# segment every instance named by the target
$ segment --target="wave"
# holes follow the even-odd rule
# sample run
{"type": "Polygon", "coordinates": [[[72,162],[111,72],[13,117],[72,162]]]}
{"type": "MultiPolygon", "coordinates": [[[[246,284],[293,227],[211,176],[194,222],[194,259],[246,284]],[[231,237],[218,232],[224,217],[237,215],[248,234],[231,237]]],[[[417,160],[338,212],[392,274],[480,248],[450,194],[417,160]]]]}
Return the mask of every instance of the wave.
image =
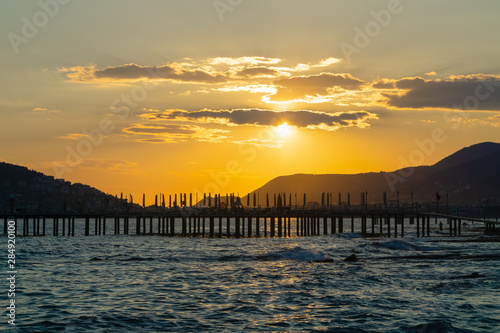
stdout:
{"type": "Polygon", "coordinates": [[[99,257],[93,257],[88,261],[103,261],[107,260],[126,261],[151,261],[155,260],[155,258],[147,257],[119,257],[116,256],[112,257],[107,257],[103,258],[99,257]]]}
{"type": "Polygon", "coordinates": [[[361,238],[365,238],[364,236],[359,233],[338,233],[333,236],[345,239],[352,239],[361,238]]]}
{"type": "Polygon", "coordinates": [[[395,250],[419,250],[421,249],[417,246],[406,241],[402,240],[389,240],[391,241],[380,242],[374,243],[374,245],[383,247],[388,249],[395,250]]]}
{"type": "Polygon", "coordinates": [[[463,281],[441,282],[426,289],[437,294],[459,294],[463,293],[468,290],[474,288],[474,283],[468,280],[463,281]]]}
{"type": "Polygon", "coordinates": [[[333,259],[320,251],[312,250],[305,249],[301,247],[294,247],[294,248],[278,250],[278,251],[269,252],[266,254],[258,257],[259,259],[264,260],[287,260],[310,261],[328,261],[333,259]]]}
{"type": "Polygon", "coordinates": [[[436,320],[436,321],[420,324],[415,326],[407,327],[403,327],[401,328],[403,332],[414,333],[412,332],[419,333],[434,333],[438,332],[455,333],[463,333],[472,332],[474,331],[454,327],[451,323],[445,320],[436,320]]]}

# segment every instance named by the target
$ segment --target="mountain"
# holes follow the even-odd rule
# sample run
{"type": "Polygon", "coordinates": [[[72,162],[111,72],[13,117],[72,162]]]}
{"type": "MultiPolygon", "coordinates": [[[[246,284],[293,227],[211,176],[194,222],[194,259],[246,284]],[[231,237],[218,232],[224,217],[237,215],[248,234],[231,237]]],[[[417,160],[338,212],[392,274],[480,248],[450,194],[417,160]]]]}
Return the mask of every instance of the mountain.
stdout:
{"type": "MultiPolygon", "coordinates": [[[[292,204],[295,204],[295,194],[299,205],[303,204],[303,193],[306,193],[306,201],[322,203],[322,193],[331,193],[332,204],[338,204],[340,192],[341,202],[347,202],[349,192],[351,204],[360,204],[364,192],[369,204],[382,203],[385,191],[388,201],[395,201],[399,197],[400,202],[411,202],[413,192],[413,201],[418,202],[435,202],[437,197],[441,197],[441,201],[445,201],[448,194],[449,203],[476,204],[481,202],[491,204],[500,204],[500,143],[485,142],[462,149],[431,166],[421,166],[397,170],[392,172],[365,173],[359,174],[325,174],[321,175],[301,174],[277,177],[249,195],[253,200],[253,193],[258,194],[260,204],[265,204],[266,193],[273,201],[274,194],[285,193],[287,202],[292,197],[292,204]]],[[[246,196],[242,202],[248,202],[246,196]]]]}
{"type": "Polygon", "coordinates": [[[0,213],[17,212],[26,212],[30,213],[39,212],[57,213],[66,212],[85,212],[117,210],[123,210],[128,209],[127,203],[127,199],[119,199],[111,195],[106,194],[90,186],[78,183],[74,183],[48,176],[21,166],[0,162],[0,213]]]}
{"type": "Polygon", "coordinates": [[[447,157],[438,162],[433,166],[436,170],[439,169],[443,170],[450,168],[475,160],[485,157],[487,157],[492,154],[500,152],[500,144],[491,142],[484,142],[468,147],[466,147],[447,157]]]}

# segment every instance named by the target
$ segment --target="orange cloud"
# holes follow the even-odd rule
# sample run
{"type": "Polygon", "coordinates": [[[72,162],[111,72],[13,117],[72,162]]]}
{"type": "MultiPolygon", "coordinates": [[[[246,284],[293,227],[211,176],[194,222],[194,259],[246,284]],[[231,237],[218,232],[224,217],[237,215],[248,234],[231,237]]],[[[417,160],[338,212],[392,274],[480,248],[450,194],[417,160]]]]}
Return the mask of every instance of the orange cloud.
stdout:
{"type": "Polygon", "coordinates": [[[36,107],[32,109],[32,112],[35,113],[39,114],[44,113],[58,113],[61,111],[59,110],[50,110],[46,108],[42,107],[36,107]]]}
{"type": "Polygon", "coordinates": [[[354,127],[363,128],[368,127],[370,120],[379,119],[376,114],[365,111],[356,111],[331,113],[316,111],[305,110],[291,111],[277,111],[258,109],[213,110],[207,109],[196,111],[190,111],[174,109],[161,112],[155,112],[142,114],[141,118],[151,121],[165,121],[192,122],[208,124],[220,124],[230,126],[276,126],[284,122],[292,126],[300,128],[318,129],[332,131],[345,127],[354,127]]]}
{"type": "Polygon", "coordinates": [[[185,125],[169,124],[163,125],[136,124],[132,124],[131,126],[122,130],[122,132],[131,135],[137,142],[154,143],[174,143],[188,141],[215,142],[221,142],[228,138],[222,134],[229,132],[225,130],[206,128],[193,125],[185,125]]]}
{"type": "MultiPolygon", "coordinates": [[[[137,174],[141,172],[137,168],[136,163],[131,162],[122,160],[108,159],[85,159],[76,167],[80,168],[99,169],[110,171],[114,173],[118,173],[137,174]]],[[[65,161],[51,161],[49,162],[41,162],[41,168],[53,170],[53,166],[67,165],[65,161]]]]}
{"type": "Polygon", "coordinates": [[[77,140],[85,138],[87,138],[87,135],[80,133],[71,133],[64,136],[59,136],[58,138],[62,139],[73,140],[77,140]]]}
{"type": "Polygon", "coordinates": [[[303,101],[301,102],[313,101],[318,98],[329,100],[339,92],[343,92],[347,90],[361,90],[367,83],[354,77],[349,74],[337,74],[324,73],[317,75],[295,77],[278,80],[273,83],[278,87],[276,93],[265,97],[268,102],[288,102],[303,101]]]}
{"type": "Polygon", "coordinates": [[[283,60],[279,58],[271,58],[256,56],[248,56],[246,57],[239,57],[235,58],[227,57],[220,57],[212,58],[208,59],[208,63],[212,65],[217,65],[222,64],[234,66],[235,65],[250,64],[248,65],[271,64],[277,64],[283,60]]]}
{"type": "Polygon", "coordinates": [[[278,149],[283,147],[283,141],[281,140],[276,141],[272,140],[253,139],[249,139],[247,140],[233,141],[233,143],[241,145],[250,145],[259,147],[276,148],[278,149]]]}

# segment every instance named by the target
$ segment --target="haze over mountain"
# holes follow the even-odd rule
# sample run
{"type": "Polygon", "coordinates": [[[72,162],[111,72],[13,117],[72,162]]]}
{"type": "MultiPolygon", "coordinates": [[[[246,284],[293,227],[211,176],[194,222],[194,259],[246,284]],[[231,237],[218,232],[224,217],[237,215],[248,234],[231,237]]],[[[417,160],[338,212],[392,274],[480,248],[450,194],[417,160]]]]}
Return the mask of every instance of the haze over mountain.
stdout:
{"type": "Polygon", "coordinates": [[[303,192],[307,194],[307,201],[321,202],[323,192],[332,193],[332,203],[338,204],[340,192],[342,202],[347,202],[348,193],[350,193],[350,204],[359,204],[361,200],[361,192],[368,192],[368,204],[383,203],[383,192],[387,192],[387,200],[396,200],[398,191],[400,202],[410,202],[412,191],[414,202],[435,202],[438,193],[443,202],[447,193],[449,203],[463,203],[474,204],[482,202],[492,204],[500,204],[500,143],[484,142],[467,147],[462,149],[431,166],[421,166],[397,170],[392,172],[365,173],[359,174],[324,174],[320,175],[304,174],[299,174],[277,177],[253,192],[259,195],[261,205],[266,194],[285,193],[287,200],[292,193],[292,204],[295,204],[295,192],[301,205],[303,192]]]}

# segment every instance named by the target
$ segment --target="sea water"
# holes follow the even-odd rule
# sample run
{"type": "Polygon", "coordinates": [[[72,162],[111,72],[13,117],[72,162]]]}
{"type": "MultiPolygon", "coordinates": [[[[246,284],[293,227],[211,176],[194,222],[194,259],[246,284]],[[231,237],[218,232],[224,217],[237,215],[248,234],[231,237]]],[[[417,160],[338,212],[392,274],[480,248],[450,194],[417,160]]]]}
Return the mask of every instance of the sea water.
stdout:
{"type": "MultiPolygon", "coordinates": [[[[405,238],[366,238],[354,233],[307,237],[275,238],[219,238],[118,235],[61,237],[16,237],[16,325],[7,325],[8,317],[4,314],[2,327],[21,332],[206,332],[276,331],[297,332],[325,331],[336,332],[500,332],[500,242],[462,242],[463,238],[434,237],[417,239],[410,231],[405,238]],[[356,263],[342,260],[353,253],[359,259],[356,263]]],[[[4,296],[4,306],[8,305],[4,296]]]]}

